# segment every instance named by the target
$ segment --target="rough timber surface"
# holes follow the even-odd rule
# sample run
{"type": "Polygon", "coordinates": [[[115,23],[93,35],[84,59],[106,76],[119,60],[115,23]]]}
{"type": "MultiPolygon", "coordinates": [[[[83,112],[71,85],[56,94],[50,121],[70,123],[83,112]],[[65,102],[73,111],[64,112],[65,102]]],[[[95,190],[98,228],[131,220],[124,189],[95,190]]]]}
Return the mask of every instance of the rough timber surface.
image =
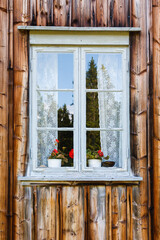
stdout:
{"type": "Polygon", "coordinates": [[[160,239],[160,184],[159,180],[160,144],[160,110],[159,55],[160,0],[87,0],[23,0],[0,0],[0,116],[0,235],[0,239],[18,240],[23,239],[54,239],[58,240],[69,239],[98,239],[116,240],[120,239],[133,240],[155,240],[160,239]],[[107,27],[111,31],[126,27],[130,30],[136,28],[137,32],[130,33],[130,111],[131,165],[133,173],[139,177],[143,177],[143,181],[136,185],[130,182],[109,184],[99,183],[85,183],[75,186],[67,186],[59,184],[53,185],[47,185],[44,181],[41,185],[23,187],[18,180],[18,176],[26,176],[28,156],[28,89],[29,85],[28,68],[28,32],[17,30],[27,28],[34,29],[35,26],[40,29],[53,29],[63,27],[71,31],[75,26],[80,32],[83,28],[98,27],[100,32],[107,27]],[[153,84],[152,81],[152,15],[153,19],[153,84]],[[152,166],[154,175],[154,192],[152,186],[152,166]],[[154,201],[154,218],[152,215],[153,199],[154,201]],[[153,114],[152,111],[152,94],[153,96],[153,114]],[[154,154],[152,154],[152,139],[153,141],[153,150],[154,154]],[[152,130],[152,117],[154,126],[152,130]]]}

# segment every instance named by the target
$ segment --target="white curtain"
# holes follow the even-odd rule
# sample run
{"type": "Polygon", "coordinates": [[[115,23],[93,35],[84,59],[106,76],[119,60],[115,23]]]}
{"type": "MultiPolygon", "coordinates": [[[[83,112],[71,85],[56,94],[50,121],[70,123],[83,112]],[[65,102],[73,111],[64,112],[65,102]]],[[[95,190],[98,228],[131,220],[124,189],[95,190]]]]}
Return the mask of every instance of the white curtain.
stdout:
{"type": "MultiPolygon", "coordinates": [[[[120,93],[114,92],[98,92],[99,112],[99,118],[100,128],[109,128],[111,129],[120,127],[121,115],[121,98],[120,93]]],[[[113,56],[110,54],[99,54],[97,66],[98,82],[98,89],[116,89],[120,86],[122,79],[122,75],[121,70],[119,66],[119,57],[113,56]]],[[[121,162],[121,146],[120,131],[101,131],[100,136],[101,148],[105,156],[109,154],[110,160],[116,161],[116,166],[119,166],[119,162],[121,162]]]]}

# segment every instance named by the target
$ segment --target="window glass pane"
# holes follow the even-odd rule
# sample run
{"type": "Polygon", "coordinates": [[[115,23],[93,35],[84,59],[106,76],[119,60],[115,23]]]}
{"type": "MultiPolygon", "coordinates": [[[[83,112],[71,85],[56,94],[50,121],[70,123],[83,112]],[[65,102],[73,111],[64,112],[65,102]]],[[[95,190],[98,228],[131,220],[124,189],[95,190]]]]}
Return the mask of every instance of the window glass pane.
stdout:
{"type": "Polygon", "coordinates": [[[37,91],[37,126],[40,127],[57,127],[57,93],[53,92],[52,93],[48,92],[45,92],[37,91]]]}
{"type": "Polygon", "coordinates": [[[60,53],[62,54],[58,54],[58,88],[61,89],[73,89],[74,87],[73,69],[73,53],[60,53]]]}
{"type": "Polygon", "coordinates": [[[73,92],[59,92],[58,95],[58,127],[73,127],[74,109],[74,97],[73,92]]]}
{"type": "Polygon", "coordinates": [[[42,130],[38,130],[37,135],[37,163],[38,167],[43,166],[48,166],[48,159],[54,149],[55,149],[58,151],[59,157],[57,157],[62,159],[62,161],[61,166],[64,167],[64,166],[68,166],[72,167],[73,165],[73,161],[74,157],[71,150],[73,149],[73,131],[66,131],[42,130]],[[56,140],[57,138],[57,142],[56,140]]]}
{"type": "Polygon", "coordinates": [[[74,164],[74,152],[73,148],[74,150],[73,143],[73,131],[58,131],[58,141],[59,139],[58,149],[63,152],[64,155],[66,159],[63,162],[62,160],[62,164],[63,168],[65,166],[72,167],[74,164]]]}
{"type": "Polygon", "coordinates": [[[37,126],[40,127],[73,127],[74,103],[74,97],[72,92],[47,92],[37,91],[37,126]]]}
{"type": "Polygon", "coordinates": [[[74,82],[73,75],[73,53],[64,53],[40,52],[38,53],[37,54],[37,88],[39,89],[54,90],[59,88],[60,89],[72,89],[73,87],[74,82]]]}
{"type": "Polygon", "coordinates": [[[114,89],[119,90],[117,89],[122,89],[122,54],[120,53],[87,53],[86,56],[86,88],[89,89],[114,89]]]}
{"type": "MultiPolygon", "coordinates": [[[[87,131],[86,142],[86,152],[93,152],[100,150],[102,151],[105,157],[108,155],[109,155],[109,160],[114,161],[115,161],[115,165],[116,167],[120,167],[121,163],[122,147],[121,148],[122,140],[122,133],[119,131],[87,131]]],[[[89,156],[91,155],[87,155],[88,160],[89,158],[89,156]]],[[[93,155],[95,153],[91,154],[93,155]]]]}
{"type": "Polygon", "coordinates": [[[39,167],[43,165],[47,167],[48,165],[48,158],[53,150],[55,146],[54,147],[54,142],[57,138],[57,135],[56,131],[43,130],[41,131],[38,130],[37,133],[37,166],[39,167]]]}
{"type": "Polygon", "coordinates": [[[86,94],[86,127],[91,128],[121,128],[122,126],[122,93],[116,92],[98,92],[100,93],[93,92],[89,92],[87,93],[86,94]]]}

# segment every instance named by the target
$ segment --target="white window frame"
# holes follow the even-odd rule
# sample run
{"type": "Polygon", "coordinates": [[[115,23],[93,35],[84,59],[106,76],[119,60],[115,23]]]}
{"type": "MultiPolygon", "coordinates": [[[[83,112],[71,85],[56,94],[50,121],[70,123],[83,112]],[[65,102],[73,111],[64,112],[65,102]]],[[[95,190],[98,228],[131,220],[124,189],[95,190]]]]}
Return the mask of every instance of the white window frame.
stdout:
{"type": "Polygon", "coordinates": [[[80,33],[79,32],[47,31],[42,32],[32,31],[30,33],[30,107],[30,170],[29,175],[33,176],[46,178],[52,175],[52,179],[63,181],[65,180],[72,181],[77,179],[79,181],[89,181],[94,179],[96,181],[116,179],[118,177],[132,176],[130,164],[130,150],[129,103],[130,99],[129,94],[129,32],[101,32],[97,34],[97,32],[89,32],[85,31],[80,33]],[[84,146],[85,137],[80,142],[80,131],[84,132],[85,120],[79,118],[79,113],[75,111],[75,119],[77,123],[74,127],[75,133],[74,144],[80,148],[75,153],[75,167],[67,167],[54,170],[49,168],[36,168],[35,155],[35,146],[36,141],[32,139],[36,128],[34,124],[35,120],[36,106],[35,90],[36,68],[36,53],[39,51],[47,51],[45,50],[57,51],[57,47],[59,48],[58,52],[63,52],[63,47],[67,52],[75,51],[75,58],[79,60],[75,64],[74,77],[74,87],[75,85],[74,93],[78,95],[78,99],[77,103],[75,97],[75,106],[78,105],[78,101],[82,102],[80,111],[85,113],[85,102],[85,98],[83,94],[81,98],[76,90],[78,85],[81,86],[81,91],[84,92],[84,83],[80,84],[81,79],[85,80],[85,65],[84,67],[85,59],[85,51],[93,52],[97,51],[110,52],[117,52],[122,53],[123,65],[123,106],[124,110],[123,119],[125,123],[124,136],[125,137],[122,156],[123,160],[121,169],[114,167],[110,168],[92,169],[88,167],[85,167],[86,157],[86,149],[84,146]],[[78,123],[78,118],[82,123],[82,129],[79,128],[78,123]],[[80,152],[84,152],[83,156],[79,156],[80,152]],[[79,54],[75,48],[82,52],[79,54]],[[79,71],[82,66],[83,71],[79,71]],[[77,77],[79,78],[75,81],[77,77]]]}

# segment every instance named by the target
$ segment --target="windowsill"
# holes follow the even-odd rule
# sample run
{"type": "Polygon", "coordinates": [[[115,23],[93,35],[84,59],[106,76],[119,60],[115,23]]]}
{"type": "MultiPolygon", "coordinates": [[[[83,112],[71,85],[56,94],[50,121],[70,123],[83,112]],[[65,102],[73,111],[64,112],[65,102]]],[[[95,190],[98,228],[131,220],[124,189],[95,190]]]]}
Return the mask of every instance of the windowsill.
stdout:
{"type": "Polygon", "coordinates": [[[55,176],[57,177],[51,176],[30,176],[18,177],[18,180],[25,186],[37,185],[46,184],[44,185],[50,184],[48,185],[55,184],[74,185],[80,184],[83,183],[96,183],[100,184],[101,183],[105,184],[105,185],[118,183],[119,184],[140,184],[138,183],[144,179],[142,177],[132,176],[124,176],[126,177],[121,176],[113,177],[109,176],[105,177],[104,176],[100,177],[94,177],[93,179],[93,175],[91,176],[80,176],[80,179],[78,176],[76,177],[71,174],[66,176],[55,176]]]}

